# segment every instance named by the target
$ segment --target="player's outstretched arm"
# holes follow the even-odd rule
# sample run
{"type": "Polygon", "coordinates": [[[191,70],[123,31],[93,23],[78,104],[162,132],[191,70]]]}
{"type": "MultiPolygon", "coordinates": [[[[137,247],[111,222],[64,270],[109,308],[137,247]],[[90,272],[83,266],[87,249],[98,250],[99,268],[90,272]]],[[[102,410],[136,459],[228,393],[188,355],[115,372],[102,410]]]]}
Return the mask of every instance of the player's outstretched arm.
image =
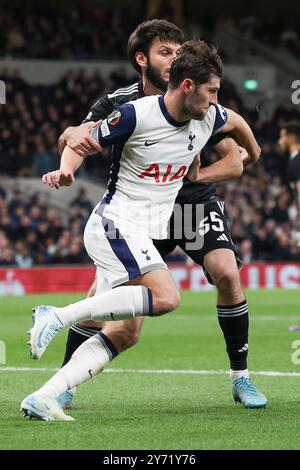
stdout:
{"type": "Polygon", "coordinates": [[[228,118],[224,126],[219,129],[219,132],[223,132],[230,133],[234,138],[239,145],[246,149],[248,156],[243,158],[243,163],[244,167],[252,163],[254,163],[260,158],[261,150],[255,138],[251,129],[243,117],[233,111],[229,109],[226,109],[227,114],[228,118]]]}
{"type": "Polygon", "coordinates": [[[88,122],[75,127],[73,126],[68,127],[60,136],[58,142],[58,151],[61,156],[66,145],[73,150],[81,157],[94,154],[101,151],[102,149],[98,142],[93,139],[90,134],[91,129],[99,125],[102,121],[101,120],[96,122],[88,122]]]}
{"type": "Polygon", "coordinates": [[[63,151],[60,164],[60,169],[47,173],[42,176],[42,180],[44,184],[48,184],[48,186],[58,189],[63,186],[70,186],[75,180],[74,175],[76,171],[81,165],[84,159],[81,157],[74,151],[67,146],[66,146],[63,151]]]}

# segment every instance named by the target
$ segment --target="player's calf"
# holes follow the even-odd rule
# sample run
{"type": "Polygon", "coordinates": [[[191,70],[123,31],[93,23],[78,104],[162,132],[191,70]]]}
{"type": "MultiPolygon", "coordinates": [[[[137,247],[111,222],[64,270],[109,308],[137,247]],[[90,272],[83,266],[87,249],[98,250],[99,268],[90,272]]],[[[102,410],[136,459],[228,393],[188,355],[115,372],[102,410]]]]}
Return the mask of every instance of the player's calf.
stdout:
{"type": "Polygon", "coordinates": [[[157,316],[171,312],[177,308],[179,306],[180,302],[180,296],[177,290],[171,293],[167,291],[158,295],[153,295],[153,315],[157,316]]]}
{"type": "Polygon", "coordinates": [[[107,322],[103,328],[102,332],[112,343],[119,353],[135,345],[138,341],[140,336],[140,332],[144,321],[144,317],[137,317],[137,318],[130,320],[114,322],[107,322]]]}

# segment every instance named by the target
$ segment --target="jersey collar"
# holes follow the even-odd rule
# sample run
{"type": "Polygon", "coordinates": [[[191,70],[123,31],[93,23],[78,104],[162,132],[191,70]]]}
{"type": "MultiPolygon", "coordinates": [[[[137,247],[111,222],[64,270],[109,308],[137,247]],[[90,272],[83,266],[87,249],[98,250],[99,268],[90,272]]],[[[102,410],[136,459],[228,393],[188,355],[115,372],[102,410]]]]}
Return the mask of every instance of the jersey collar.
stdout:
{"type": "Polygon", "coordinates": [[[159,103],[162,113],[167,121],[172,125],[176,127],[181,127],[186,125],[189,121],[189,120],[187,121],[179,122],[174,119],[169,113],[166,107],[164,100],[164,96],[159,96],[159,103]]]}

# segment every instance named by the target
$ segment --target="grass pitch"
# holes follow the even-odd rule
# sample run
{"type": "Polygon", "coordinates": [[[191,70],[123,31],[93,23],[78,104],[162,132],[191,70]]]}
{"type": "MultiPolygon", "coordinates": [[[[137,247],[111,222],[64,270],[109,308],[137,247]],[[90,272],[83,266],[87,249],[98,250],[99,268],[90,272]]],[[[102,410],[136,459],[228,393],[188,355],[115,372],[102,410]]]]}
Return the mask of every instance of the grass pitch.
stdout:
{"type": "Polygon", "coordinates": [[[6,364],[0,365],[0,449],[166,449],[196,449],[300,449],[300,365],[293,364],[292,353],[296,363],[300,356],[300,332],[291,332],[287,330],[291,324],[300,323],[299,291],[248,291],[251,320],[250,332],[249,369],[268,373],[251,377],[268,398],[269,402],[265,410],[248,410],[233,402],[229,377],[223,372],[229,368],[223,339],[216,316],[214,293],[183,293],[181,307],[175,312],[159,318],[146,318],[140,343],[114,360],[107,371],[81,386],[74,401],[76,408],[69,413],[77,420],[73,422],[47,422],[25,420],[19,410],[21,400],[45,382],[62,362],[66,333],[59,333],[40,361],[31,361],[28,356],[26,332],[31,325],[31,307],[45,302],[61,306],[83,297],[76,295],[49,295],[14,298],[0,298],[0,339],[6,344],[6,364]],[[267,375],[272,371],[284,373],[277,375],[267,375]]]}

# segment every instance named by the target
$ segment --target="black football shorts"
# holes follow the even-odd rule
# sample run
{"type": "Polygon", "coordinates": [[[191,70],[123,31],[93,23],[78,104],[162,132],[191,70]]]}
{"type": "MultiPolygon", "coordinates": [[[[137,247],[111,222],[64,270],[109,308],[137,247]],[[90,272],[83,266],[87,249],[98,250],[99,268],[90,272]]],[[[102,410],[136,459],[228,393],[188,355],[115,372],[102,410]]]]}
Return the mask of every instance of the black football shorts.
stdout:
{"type": "MultiPolygon", "coordinates": [[[[223,201],[215,199],[213,201],[202,204],[197,204],[175,205],[173,213],[169,223],[169,235],[167,239],[161,240],[153,240],[155,246],[163,258],[164,258],[178,246],[197,264],[202,265],[205,255],[209,252],[221,248],[232,250],[235,254],[239,269],[242,267],[243,263],[237,250],[232,240],[226,220],[225,209],[225,205],[223,201]]],[[[210,283],[212,279],[208,279],[210,283]]]]}

